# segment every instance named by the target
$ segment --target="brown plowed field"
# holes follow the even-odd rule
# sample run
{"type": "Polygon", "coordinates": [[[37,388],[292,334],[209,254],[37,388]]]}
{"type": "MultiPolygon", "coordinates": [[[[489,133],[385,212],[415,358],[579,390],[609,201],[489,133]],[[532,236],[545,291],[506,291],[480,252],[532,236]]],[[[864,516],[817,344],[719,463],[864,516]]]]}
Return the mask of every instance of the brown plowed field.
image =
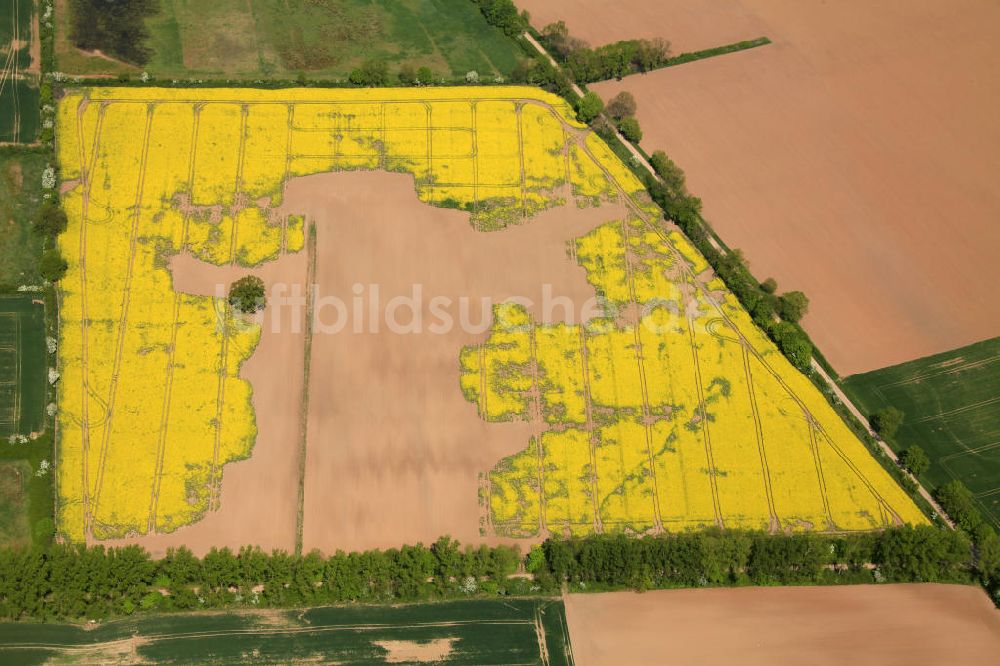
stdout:
{"type": "MultiPolygon", "coordinates": [[[[305,487],[304,548],[325,551],[396,547],[401,543],[432,542],[445,533],[466,543],[487,541],[479,533],[480,510],[475,501],[478,473],[487,471],[501,458],[519,451],[532,433],[528,423],[486,423],[459,389],[459,350],[480,340],[482,333],[463,332],[458,324],[448,333],[395,334],[387,330],[384,320],[378,333],[316,334],[313,339],[305,487]]],[[[567,205],[542,214],[523,225],[488,234],[472,229],[466,214],[417,202],[412,176],[383,173],[316,174],[290,183],[286,205],[305,213],[318,227],[317,283],[322,294],[350,298],[354,283],[365,285],[364,297],[370,297],[370,285],[378,284],[382,303],[411,294],[412,284],[423,285],[423,328],[436,321],[428,309],[432,296],[471,299],[471,323],[481,322],[480,299],[487,297],[498,303],[514,295],[542,301],[542,284],[551,283],[553,292],[581,304],[594,296],[582,268],[566,259],[566,241],[622,213],[608,207],[581,209],[567,205]]],[[[317,315],[329,325],[335,317],[332,310],[317,315]]],[[[411,320],[404,308],[396,319],[405,324],[411,320]]],[[[530,310],[541,319],[540,307],[530,310]]]]}
{"type": "Polygon", "coordinates": [[[516,5],[530,13],[531,22],[539,31],[547,24],[561,20],[565,22],[571,34],[595,46],[619,40],[643,38],[664,38],[671,42],[673,53],[699,50],[753,38],[767,34],[765,25],[746,4],[737,0],[617,0],[613,3],[606,0],[516,0],[516,5]]]}
{"type": "MultiPolygon", "coordinates": [[[[480,341],[492,318],[483,319],[481,298],[497,303],[516,295],[533,300],[532,314],[542,320],[543,288],[575,302],[578,315],[595,296],[582,267],[566,259],[567,241],[625,213],[622,208],[563,206],[541,214],[525,224],[489,234],[472,229],[468,214],[419,202],[411,175],[378,172],[321,173],[288,182],[282,212],[302,214],[317,227],[315,283],[320,299],[336,296],[347,305],[349,321],[342,331],[332,332],[338,315],[332,305],[317,306],[319,324],[312,338],[304,507],[303,550],[352,551],[421,542],[428,545],[444,534],[466,543],[497,543],[503,539],[480,536],[477,476],[521,448],[533,432],[527,423],[486,423],[459,388],[460,348],[480,341]],[[383,313],[392,298],[411,295],[414,284],[423,291],[422,332],[398,334],[388,329],[383,313]],[[438,319],[430,308],[433,297],[453,298],[454,306],[443,306],[457,324],[445,334],[430,329],[438,319]],[[459,297],[469,298],[468,322],[483,327],[463,332],[459,297]],[[371,329],[372,284],[379,290],[378,330],[371,329]],[[354,285],[362,285],[363,320],[354,320],[354,285]]],[[[258,434],[250,459],[227,466],[222,483],[221,506],[199,522],[171,533],[100,542],[110,546],[137,542],[159,557],[168,547],[184,545],[201,555],[213,547],[252,545],[290,551],[295,548],[306,308],[281,306],[270,296],[259,346],[240,372],[252,384],[258,434]]],[[[249,273],[260,275],[268,286],[283,284],[302,294],[307,281],[308,252],[303,250],[257,268],[215,267],[181,254],[170,263],[178,291],[207,295],[223,294],[232,281],[249,273]]],[[[404,306],[394,317],[404,327],[412,318],[404,306]]],[[[551,321],[567,319],[557,306],[551,321]]]]}
{"type": "Polygon", "coordinates": [[[536,26],[548,21],[547,11],[566,17],[571,30],[595,44],[627,36],[662,36],[673,41],[678,52],[767,34],[773,45],[591,86],[606,98],[626,89],[636,95],[646,151],[662,148],[687,172],[690,189],[704,200],[704,214],[730,246],[744,248],[757,277],[775,276],[782,290],[803,289],[813,302],[805,326],[840,374],[852,374],[951,349],[997,335],[1000,321],[992,286],[1000,279],[1000,265],[993,256],[1000,243],[1000,126],[1000,52],[995,46],[1000,4],[986,0],[871,3],[860,0],[821,3],[792,0],[749,0],[715,3],[636,2],[632,13],[615,3],[567,2],[535,11],[536,26]]]}
{"type": "Polygon", "coordinates": [[[993,663],[1000,652],[1000,615],[981,588],[970,586],[913,584],[907,585],[679,590],[637,593],[573,594],[564,597],[575,662],[580,666],[610,666],[620,664],[669,664],[679,666],[758,666],[818,666],[910,664],[944,664],[968,666],[993,663]]]}

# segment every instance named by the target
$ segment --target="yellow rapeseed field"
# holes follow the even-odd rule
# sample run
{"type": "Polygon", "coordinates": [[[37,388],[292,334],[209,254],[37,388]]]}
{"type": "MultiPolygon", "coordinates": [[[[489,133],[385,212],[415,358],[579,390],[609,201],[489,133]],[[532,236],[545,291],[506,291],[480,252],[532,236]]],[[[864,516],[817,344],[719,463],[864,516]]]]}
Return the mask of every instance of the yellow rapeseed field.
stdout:
{"type": "MultiPolygon", "coordinates": [[[[256,433],[250,385],[239,377],[240,365],[253,353],[260,331],[235,323],[224,300],[174,292],[166,258],[184,250],[211,264],[253,266],[304,247],[304,222],[301,217],[276,218],[287,178],[332,170],[382,169],[412,173],[419,198],[427,203],[468,209],[478,229],[498,229],[565,201],[562,189],[579,185],[566,149],[571,135],[586,139],[561,100],[530,88],[483,88],[335,91],[188,90],[95,88],[69,92],[59,104],[59,154],[70,226],[59,242],[70,267],[62,286],[59,505],[59,529],[73,541],[172,530],[195,521],[217,505],[224,465],[250,455],[256,433]]],[[[495,414],[522,417],[525,404],[515,393],[523,386],[496,384],[487,397],[495,414]]],[[[505,349],[498,344],[462,361],[490,367],[528,357],[529,349],[505,349]]]]}
{"type": "Polygon", "coordinates": [[[579,326],[537,324],[521,306],[505,304],[497,308],[493,329],[484,344],[463,350],[463,359],[486,358],[488,363],[463,362],[462,386],[483,417],[492,421],[541,415],[541,433],[526,450],[501,462],[488,477],[494,530],[504,535],[581,534],[597,531],[677,531],[714,525],[736,528],[782,530],[866,530],[898,523],[926,523],[925,517],[847,427],[814,386],[785,359],[718,279],[702,280],[707,263],[682,236],[645,219],[643,206],[635,216],[605,224],[576,240],[576,257],[604,304],[607,316],[579,326]]]}
{"type": "Polygon", "coordinates": [[[475,227],[487,231],[522,222],[547,207],[614,199],[630,204],[628,219],[611,222],[576,240],[576,256],[606,308],[606,316],[582,326],[536,324],[522,307],[500,306],[488,339],[460,352],[461,392],[491,421],[533,419],[541,425],[522,453],[500,461],[488,476],[491,522],[498,533],[676,530],[714,524],[745,527],[862,529],[925,519],[803,376],[790,366],[718,281],[704,283],[705,261],[678,232],[662,229],[639,181],[597,137],[575,122],[564,101],[531,88],[500,87],[351,90],[154,89],[101,87],[68,92],[58,106],[58,148],[69,228],[59,241],[70,267],[62,285],[60,364],[59,531],[72,540],[172,531],[217,508],[225,464],[249,456],[257,433],[249,383],[239,377],[240,366],[254,351],[261,331],[236,321],[223,299],[176,293],[166,264],[169,256],[186,250],[209,264],[252,266],[304,248],[304,219],[277,216],[287,178],[334,170],[379,169],[411,173],[421,202],[467,210],[475,227]]]}

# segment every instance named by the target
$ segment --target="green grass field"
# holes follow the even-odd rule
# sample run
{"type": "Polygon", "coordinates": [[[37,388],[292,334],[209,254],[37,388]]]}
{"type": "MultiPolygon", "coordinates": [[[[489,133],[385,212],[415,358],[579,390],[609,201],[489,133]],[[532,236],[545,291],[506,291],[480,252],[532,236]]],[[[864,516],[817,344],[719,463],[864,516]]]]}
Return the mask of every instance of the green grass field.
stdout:
{"type": "Polygon", "coordinates": [[[0,662],[12,665],[73,661],[77,663],[146,663],[167,664],[292,663],[357,664],[415,663],[414,651],[438,652],[450,664],[544,664],[566,666],[573,664],[562,601],[555,599],[513,599],[448,602],[417,605],[329,607],[300,610],[236,613],[203,613],[153,616],[105,623],[95,628],[63,624],[0,624],[0,662]]]}
{"type": "MultiPolygon", "coordinates": [[[[56,49],[58,70],[75,74],[117,74],[131,71],[133,76],[143,70],[160,79],[216,78],[258,79],[294,79],[301,72],[314,79],[345,79],[352,69],[369,60],[386,60],[393,78],[401,63],[430,67],[438,77],[453,79],[474,70],[484,77],[510,73],[520,54],[519,46],[485,21],[475,3],[465,0],[222,0],[199,2],[192,0],[161,0],[161,12],[147,21],[150,37],[148,44],[155,54],[143,68],[133,68],[81,53],[69,44],[67,15],[60,16],[56,49]]],[[[64,7],[67,0],[61,0],[57,7],[64,7]]]]}
{"type": "Polygon", "coordinates": [[[32,473],[31,465],[25,461],[0,461],[0,547],[17,547],[29,545],[31,541],[28,513],[28,486],[32,473]]]}
{"type": "Polygon", "coordinates": [[[31,143],[37,140],[39,127],[39,95],[37,74],[28,71],[32,64],[31,47],[34,4],[32,0],[0,0],[0,80],[0,143],[31,143]]]}
{"type": "Polygon", "coordinates": [[[849,377],[843,383],[846,392],[867,414],[891,405],[900,409],[907,415],[893,443],[900,450],[912,445],[920,445],[932,460],[932,465],[925,478],[936,486],[958,478],[971,490],[984,514],[995,526],[1000,527],[1000,337],[959,349],[876,371],[849,377]]]}
{"type": "Polygon", "coordinates": [[[46,164],[46,156],[33,153],[16,154],[12,149],[0,150],[0,293],[12,291],[21,285],[36,285],[41,283],[37,268],[42,248],[42,239],[31,231],[31,224],[41,203],[41,176],[46,164]]]}
{"type": "Polygon", "coordinates": [[[40,432],[44,426],[44,415],[47,367],[45,337],[44,306],[39,303],[34,303],[31,295],[0,296],[0,438],[7,438],[12,435],[28,435],[33,432],[40,432]]]}

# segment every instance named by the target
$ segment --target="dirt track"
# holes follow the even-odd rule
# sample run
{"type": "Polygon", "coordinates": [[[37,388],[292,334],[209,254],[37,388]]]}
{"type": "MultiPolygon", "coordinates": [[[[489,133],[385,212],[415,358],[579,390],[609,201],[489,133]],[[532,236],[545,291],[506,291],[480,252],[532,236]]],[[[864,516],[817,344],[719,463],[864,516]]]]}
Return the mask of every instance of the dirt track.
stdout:
{"type": "Polygon", "coordinates": [[[661,664],[701,666],[740,664],[747,666],[850,665],[925,664],[976,665],[994,663],[1000,651],[1000,615],[979,586],[909,585],[681,590],[637,593],[575,594],[565,596],[567,619],[576,663],[580,666],[610,666],[620,664],[661,664]]]}
{"type": "Polygon", "coordinates": [[[574,18],[611,39],[621,37],[615,24],[627,15],[635,35],[658,32],[684,50],[675,32],[686,31],[692,11],[709,12],[692,29],[698,36],[691,48],[723,43],[737,39],[768,35],[774,45],[592,86],[606,98],[625,88],[636,94],[646,150],[664,148],[687,173],[691,190],[703,199],[705,215],[731,246],[744,248],[758,277],[775,276],[782,290],[803,289],[813,301],[806,327],[841,375],[860,372],[947,350],[996,335],[1000,322],[991,287],[1000,277],[1000,266],[991,255],[1000,244],[1000,191],[996,179],[1000,164],[1000,87],[991,84],[1000,68],[1000,53],[993,47],[1000,6],[986,0],[941,3],[930,0],[874,4],[853,0],[824,4],[779,0],[743,0],[681,9],[676,2],[645,4],[660,18],[644,21],[610,4],[574,18]]]}

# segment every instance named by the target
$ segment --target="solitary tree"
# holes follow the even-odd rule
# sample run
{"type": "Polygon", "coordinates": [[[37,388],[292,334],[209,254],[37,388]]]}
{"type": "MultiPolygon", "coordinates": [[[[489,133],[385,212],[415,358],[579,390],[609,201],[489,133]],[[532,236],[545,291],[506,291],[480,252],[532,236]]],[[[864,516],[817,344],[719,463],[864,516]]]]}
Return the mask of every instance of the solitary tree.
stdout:
{"type": "Polygon", "coordinates": [[[618,123],[619,129],[625,138],[634,143],[638,143],[642,138],[642,131],[637,120],[632,117],[626,117],[618,123]]]}
{"type": "Polygon", "coordinates": [[[588,124],[596,118],[603,111],[604,105],[600,97],[595,93],[591,91],[586,93],[583,98],[579,101],[577,108],[578,118],[583,122],[588,124]]]}
{"type": "Polygon", "coordinates": [[[637,109],[637,104],[633,95],[627,91],[622,91],[608,102],[606,109],[609,115],[619,121],[625,118],[634,116],[637,109]]]}
{"type": "Polygon", "coordinates": [[[258,277],[250,275],[239,279],[231,285],[228,300],[230,305],[239,312],[247,314],[252,314],[264,309],[266,305],[264,282],[258,277]]]}
{"type": "Polygon", "coordinates": [[[884,439],[891,439],[896,433],[904,418],[904,413],[895,407],[889,406],[873,414],[870,418],[870,422],[873,429],[878,435],[884,439]]]}
{"type": "Polygon", "coordinates": [[[803,292],[799,291],[791,291],[784,294],[780,297],[779,306],[779,313],[783,319],[797,324],[808,311],[809,301],[803,292]]]}
{"type": "Polygon", "coordinates": [[[416,78],[418,83],[422,85],[428,85],[432,83],[434,78],[432,70],[426,66],[422,66],[417,71],[416,78]]]}
{"type": "Polygon", "coordinates": [[[914,445],[905,450],[901,457],[901,461],[904,467],[910,471],[914,476],[919,477],[930,468],[930,461],[927,455],[921,447],[914,445]]]}

